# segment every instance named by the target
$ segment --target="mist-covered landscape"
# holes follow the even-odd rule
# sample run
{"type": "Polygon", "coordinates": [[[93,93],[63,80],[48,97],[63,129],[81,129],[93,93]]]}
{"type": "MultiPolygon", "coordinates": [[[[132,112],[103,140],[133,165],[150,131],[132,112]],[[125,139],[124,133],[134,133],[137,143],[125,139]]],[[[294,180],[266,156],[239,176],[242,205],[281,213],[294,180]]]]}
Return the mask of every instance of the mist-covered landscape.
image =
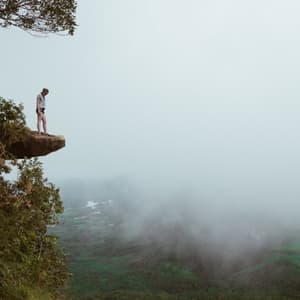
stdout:
{"type": "Polygon", "coordinates": [[[69,270],[73,275],[70,281],[69,293],[76,299],[298,299],[300,294],[300,249],[299,228],[292,227],[270,215],[260,215],[250,211],[228,210],[217,215],[209,209],[210,205],[198,195],[184,191],[178,192],[166,199],[149,203],[145,202],[145,195],[123,177],[104,181],[85,182],[67,181],[62,184],[62,194],[66,209],[60,220],[60,224],[50,230],[60,237],[60,242],[67,254],[69,265],[69,270]]]}
{"type": "Polygon", "coordinates": [[[300,300],[300,138],[300,88],[300,1],[254,0],[250,2],[235,0],[202,1],[198,0],[128,0],[86,1],[80,0],[22,1],[0,0],[0,39],[1,43],[0,102],[0,300],[266,300],[300,300]]]}

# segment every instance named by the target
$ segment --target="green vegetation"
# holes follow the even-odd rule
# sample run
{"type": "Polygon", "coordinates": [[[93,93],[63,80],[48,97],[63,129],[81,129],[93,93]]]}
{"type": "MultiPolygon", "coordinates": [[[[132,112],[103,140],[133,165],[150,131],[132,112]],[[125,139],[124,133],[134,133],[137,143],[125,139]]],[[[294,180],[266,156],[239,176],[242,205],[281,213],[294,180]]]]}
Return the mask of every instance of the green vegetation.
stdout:
{"type": "Polygon", "coordinates": [[[66,32],[69,34],[73,35],[76,25],[75,18],[76,4],[75,0],[53,0],[49,1],[39,0],[28,0],[24,1],[6,0],[0,0],[0,27],[5,27],[14,26],[30,32],[46,33],[53,32],[66,32]]]}
{"type": "MultiPolygon", "coordinates": [[[[12,100],[6,100],[0,96],[0,158],[8,157],[13,159],[13,157],[7,150],[13,143],[24,138],[29,130],[25,126],[25,117],[23,113],[23,109],[22,105],[18,105],[14,104],[12,100]]],[[[0,164],[1,171],[9,172],[9,167],[4,165],[3,159],[0,164]]]]}
{"type": "MultiPolygon", "coordinates": [[[[61,217],[61,221],[59,225],[52,229],[60,238],[61,243],[68,253],[68,268],[73,275],[70,283],[69,298],[76,300],[217,300],[253,300],[292,300],[300,299],[300,270],[299,263],[300,255],[299,232],[294,232],[292,237],[283,242],[278,248],[266,249],[250,264],[242,262],[226,273],[218,274],[210,273],[193,259],[192,255],[190,260],[184,257],[174,255],[163,247],[164,240],[160,239],[161,243],[153,243],[150,239],[140,237],[136,239],[127,240],[122,233],[122,217],[125,213],[122,192],[116,193],[117,187],[104,184],[96,190],[91,186],[87,186],[86,190],[92,190],[93,200],[98,203],[95,209],[86,207],[90,194],[84,192],[80,193],[83,189],[77,186],[68,187],[67,193],[72,193],[64,196],[66,211],[61,217]],[[106,199],[114,199],[111,203],[106,199]]],[[[218,257],[210,257],[216,261],[220,261],[218,257]]]]}
{"type": "Polygon", "coordinates": [[[198,291],[197,293],[190,293],[190,295],[174,294],[170,294],[162,292],[158,293],[152,292],[138,292],[122,291],[107,293],[99,293],[98,295],[88,296],[82,299],[87,300],[296,300],[300,298],[296,296],[292,296],[282,295],[276,292],[272,293],[259,291],[255,291],[215,290],[206,290],[202,291],[198,291]]]}
{"type": "Polygon", "coordinates": [[[12,142],[26,134],[25,119],[22,108],[13,102],[0,98],[0,226],[0,299],[8,300],[41,299],[55,299],[59,294],[60,289],[64,286],[66,280],[69,276],[66,269],[65,256],[57,245],[57,236],[48,234],[47,226],[57,224],[57,215],[63,212],[62,203],[60,199],[59,190],[44,177],[41,163],[36,159],[25,159],[21,161],[14,160],[12,155],[7,150],[12,142]],[[17,180],[6,179],[14,169],[17,173],[17,180]]]}
{"type": "MultiPolygon", "coordinates": [[[[57,215],[63,212],[62,203],[60,199],[59,190],[44,177],[42,165],[37,159],[26,159],[19,161],[10,153],[9,149],[12,144],[25,138],[29,131],[26,127],[22,106],[0,97],[0,300],[44,300],[61,299],[60,291],[69,275],[66,268],[65,255],[57,245],[57,237],[48,233],[48,226],[57,224],[57,215]],[[17,172],[16,180],[7,179],[17,172]]],[[[29,32],[50,33],[65,32],[73,36],[76,25],[75,18],[76,0],[54,0],[48,1],[36,0],[20,1],[8,0],[0,1],[0,27],[9,27],[13,26],[29,32]]]]}

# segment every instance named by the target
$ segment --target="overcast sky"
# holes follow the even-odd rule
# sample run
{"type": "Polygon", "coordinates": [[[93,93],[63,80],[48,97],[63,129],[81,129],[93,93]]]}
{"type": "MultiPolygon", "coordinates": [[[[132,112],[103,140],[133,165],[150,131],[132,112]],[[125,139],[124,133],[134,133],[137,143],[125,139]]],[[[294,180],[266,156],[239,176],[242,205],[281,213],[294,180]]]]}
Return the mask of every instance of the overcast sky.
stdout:
{"type": "Polygon", "coordinates": [[[122,176],[151,185],[153,183],[172,186],[193,184],[201,188],[238,198],[242,195],[248,199],[278,199],[295,202],[299,201],[300,145],[299,133],[300,97],[300,5],[300,1],[255,0],[251,1],[229,0],[200,1],[196,0],[109,0],[105,1],[89,0],[79,0],[77,15],[78,28],[74,37],[64,37],[53,35],[43,38],[34,37],[18,29],[0,29],[1,49],[0,96],[24,103],[28,126],[35,129],[35,98],[42,88],[46,87],[51,91],[47,98],[47,114],[49,133],[65,135],[67,147],[43,159],[46,174],[52,181],[70,178],[110,178],[122,176]]]}

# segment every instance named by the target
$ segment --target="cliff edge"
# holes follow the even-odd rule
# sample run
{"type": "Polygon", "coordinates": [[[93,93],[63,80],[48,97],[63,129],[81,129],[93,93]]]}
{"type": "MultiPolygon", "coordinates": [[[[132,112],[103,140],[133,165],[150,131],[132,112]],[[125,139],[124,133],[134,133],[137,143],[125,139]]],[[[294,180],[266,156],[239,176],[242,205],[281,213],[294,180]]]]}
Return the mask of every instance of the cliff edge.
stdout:
{"type": "Polygon", "coordinates": [[[11,153],[17,158],[23,158],[27,157],[28,158],[46,155],[50,153],[58,150],[65,147],[65,140],[64,136],[56,135],[51,135],[39,134],[35,131],[30,131],[23,140],[18,141],[10,145],[7,150],[11,153]]]}

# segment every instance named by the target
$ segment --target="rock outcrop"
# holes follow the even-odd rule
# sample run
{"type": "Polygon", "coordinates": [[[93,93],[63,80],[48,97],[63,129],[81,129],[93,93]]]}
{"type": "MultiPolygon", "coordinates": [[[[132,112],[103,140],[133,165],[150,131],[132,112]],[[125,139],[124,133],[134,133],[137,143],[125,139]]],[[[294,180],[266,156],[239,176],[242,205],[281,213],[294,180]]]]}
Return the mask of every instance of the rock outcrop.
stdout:
{"type": "Polygon", "coordinates": [[[29,158],[39,156],[43,156],[55,151],[59,150],[65,146],[65,139],[63,136],[51,135],[39,134],[35,131],[31,131],[24,140],[16,142],[10,146],[7,150],[11,153],[17,158],[25,158],[25,157],[29,158]]]}

